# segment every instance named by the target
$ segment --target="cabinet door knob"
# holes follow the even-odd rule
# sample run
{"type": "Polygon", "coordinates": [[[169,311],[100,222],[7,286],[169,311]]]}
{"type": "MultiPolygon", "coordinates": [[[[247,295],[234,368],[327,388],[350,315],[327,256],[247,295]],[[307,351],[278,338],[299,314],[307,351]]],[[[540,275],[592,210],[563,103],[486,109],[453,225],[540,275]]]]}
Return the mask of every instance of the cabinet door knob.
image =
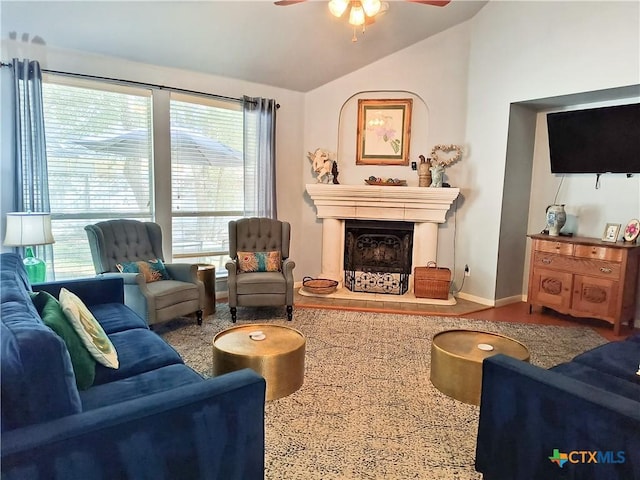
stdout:
{"type": "Polygon", "coordinates": [[[612,273],[612,269],[610,268],[605,267],[601,267],[600,270],[601,272],[606,273],[612,273]]]}
{"type": "Polygon", "coordinates": [[[548,258],[543,258],[541,261],[542,263],[547,264],[547,265],[552,263],[552,260],[548,258]]]}

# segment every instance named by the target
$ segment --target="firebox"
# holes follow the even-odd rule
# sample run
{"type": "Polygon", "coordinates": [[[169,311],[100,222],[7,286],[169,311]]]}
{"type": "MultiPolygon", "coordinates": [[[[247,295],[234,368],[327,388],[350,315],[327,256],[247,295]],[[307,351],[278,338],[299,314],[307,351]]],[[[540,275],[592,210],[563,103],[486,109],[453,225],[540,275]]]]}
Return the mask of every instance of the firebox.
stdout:
{"type": "Polygon", "coordinates": [[[408,290],[410,274],[412,270],[413,231],[414,223],[394,221],[351,220],[345,220],[345,237],[344,260],[345,279],[344,284],[350,291],[359,292],[403,295],[408,290]]]}

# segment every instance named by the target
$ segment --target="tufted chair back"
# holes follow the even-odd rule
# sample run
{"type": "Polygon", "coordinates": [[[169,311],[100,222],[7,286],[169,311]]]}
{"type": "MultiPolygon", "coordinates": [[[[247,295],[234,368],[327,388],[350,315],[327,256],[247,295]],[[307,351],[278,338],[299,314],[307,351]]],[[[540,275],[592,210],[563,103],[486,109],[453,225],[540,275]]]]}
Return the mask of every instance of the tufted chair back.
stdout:
{"type": "Polygon", "coordinates": [[[164,261],[162,245],[162,233],[159,225],[152,222],[142,222],[134,220],[119,219],[100,222],[85,227],[88,237],[94,265],[97,274],[109,272],[117,272],[116,264],[126,262],[143,261],[158,258],[164,261]]]}
{"type": "Polygon", "coordinates": [[[231,258],[235,258],[238,251],[247,251],[254,252],[279,250],[282,254],[282,259],[289,258],[290,231],[290,224],[286,222],[282,222],[274,219],[253,217],[238,220],[230,223],[229,234],[229,240],[230,254],[231,258]]]}

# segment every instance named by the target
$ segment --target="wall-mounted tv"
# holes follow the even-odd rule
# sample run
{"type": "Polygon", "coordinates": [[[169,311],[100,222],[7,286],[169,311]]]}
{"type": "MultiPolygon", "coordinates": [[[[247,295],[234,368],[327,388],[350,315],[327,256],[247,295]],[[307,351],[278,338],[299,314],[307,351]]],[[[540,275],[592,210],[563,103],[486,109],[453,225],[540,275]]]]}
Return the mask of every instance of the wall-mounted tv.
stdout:
{"type": "Polygon", "coordinates": [[[560,174],[587,173],[597,174],[606,173],[622,173],[627,174],[640,173],[640,103],[553,113],[547,114],[547,123],[550,153],[551,172],[560,174]]]}

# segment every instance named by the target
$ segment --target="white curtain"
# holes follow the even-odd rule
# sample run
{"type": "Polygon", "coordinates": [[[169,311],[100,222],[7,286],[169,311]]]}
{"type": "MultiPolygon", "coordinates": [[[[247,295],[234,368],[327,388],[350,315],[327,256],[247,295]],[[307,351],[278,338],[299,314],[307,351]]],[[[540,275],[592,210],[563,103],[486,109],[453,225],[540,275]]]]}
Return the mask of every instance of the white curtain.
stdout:
{"type": "Polygon", "coordinates": [[[256,97],[248,97],[243,97],[244,127],[245,209],[245,216],[251,216],[277,218],[275,134],[276,130],[276,115],[277,105],[275,100],[256,97]]]}

